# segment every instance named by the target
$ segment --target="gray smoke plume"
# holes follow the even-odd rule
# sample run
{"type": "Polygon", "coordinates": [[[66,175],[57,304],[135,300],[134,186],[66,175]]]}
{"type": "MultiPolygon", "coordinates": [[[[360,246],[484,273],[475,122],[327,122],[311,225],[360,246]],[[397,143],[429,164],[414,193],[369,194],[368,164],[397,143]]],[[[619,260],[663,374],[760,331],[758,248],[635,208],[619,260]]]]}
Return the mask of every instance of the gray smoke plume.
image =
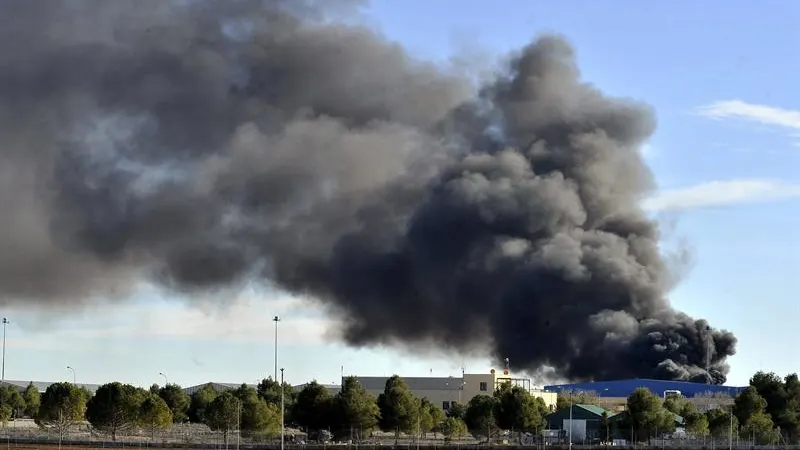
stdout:
{"type": "Polygon", "coordinates": [[[211,1],[1,0],[0,5],[0,229],[0,299],[41,309],[126,293],[140,280],[155,280],[164,287],[190,293],[256,280],[319,299],[342,323],[345,338],[351,345],[443,345],[461,351],[490,340],[494,356],[530,370],[547,365],[572,380],[641,376],[723,383],[737,339],[673,309],[665,298],[674,281],[660,253],[658,227],[637,205],[653,189],[653,180],[638,151],[656,127],[652,110],[638,103],[608,97],[581,80],[572,49],[562,38],[545,35],[520,51],[478,89],[466,77],[414,58],[373,30],[331,19],[333,13],[348,19],[360,2],[235,0],[211,1]]]}

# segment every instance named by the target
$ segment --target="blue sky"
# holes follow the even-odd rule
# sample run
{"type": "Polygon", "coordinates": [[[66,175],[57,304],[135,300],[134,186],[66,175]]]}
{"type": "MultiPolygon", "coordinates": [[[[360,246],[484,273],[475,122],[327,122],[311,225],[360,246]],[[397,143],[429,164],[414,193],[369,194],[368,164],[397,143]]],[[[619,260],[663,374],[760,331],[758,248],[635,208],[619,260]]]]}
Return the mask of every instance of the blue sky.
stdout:
{"type": "MultiPolygon", "coordinates": [[[[542,32],[560,32],[575,44],[584,77],[610,94],[634,97],[655,106],[660,126],[645,152],[662,190],[648,205],[666,217],[670,239],[690,244],[694,261],[693,268],[671,297],[676,307],[738,334],[738,353],[731,361],[730,384],[742,384],[759,368],[784,374],[800,370],[800,358],[793,351],[794,333],[800,320],[800,200],[800,94],[793,80],[800,71],[800,3],[784,1],[703,1],[619,2],[499,0],[376,0],[363,18],[421,58],[443,60],[456,56],[476,67],[523,45],[542,32]]],[[[469,372],[488,371],[489,363],[483,359],[438,353],[425,358],[389,349],[354,350],[338,345],[323,311],[308,302],[265,290],[233,294],[223,308],[211,300],[189,307],[185,299],[165,298],[160,292],[145,288],[126,305],[90,306],[77,315],[62,315],[59,321],[23,311],[5,310],[10,319],[5,372],[7,379],[71,380],[70,365],[79,382],[124,381],[142,385],[163,382],[161,371],[173,382],[188,385],[209,381],[252,382],[273,372],[273,315],[280,315],[280,364],[293,384],[308,381],[335,382],[342,372],[369,375],[457,375],[463,363],[469,372]]]]}

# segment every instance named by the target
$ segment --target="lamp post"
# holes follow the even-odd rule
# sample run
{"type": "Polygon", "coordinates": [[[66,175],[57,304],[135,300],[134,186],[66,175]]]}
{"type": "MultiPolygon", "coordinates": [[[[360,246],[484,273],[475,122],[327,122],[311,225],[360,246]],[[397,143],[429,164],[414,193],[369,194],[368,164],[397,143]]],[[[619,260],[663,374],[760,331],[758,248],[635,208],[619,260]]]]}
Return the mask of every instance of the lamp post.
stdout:
{"type": "Polygon", "coordinates": [[[570,389],[569,402],[570,402],[569,419],[569,450],[572,450],[572,445],[573,441],[572,440],[573,418],[573,393],[570,389]]]}
{"type": "Polygon", "coordinates": [[[76,374],[75,369],[70,366],[66,366],[66,369],[71,371],[72,372],[73,380],[73,385],[76,385],[76,374]]]}
{"type": "Polygon", "coordinates": [[[420,418],[422,410],[422,399],[418,399],[417,404],[418,408],[417,415],[417,423],[416,450],[419,450],[420,446],[421,428],[421,418],[420,418]]]}
{"type": "Polygon", "coordinates": [[[165,373],[161,372],[159,372],[159,376],[160,375],[164,378],[165,382],[165,386],[167,386],[169,384],[167,375],[165,373]]]}
{"type": "Polygon", "coordinates": [[[284,446],[285,424],[284,420],[285,416],[284,388],[283,386],[284,380],[284,368],[280,368],[281,376],[280,386],[281,396],[281,438],[280,443],[281,441],[280,449],[284,450],[284,446]]]}
{"type": "Polygon", "coordinates": [[[4,317],[2,320],[3,330],[2,356],[2,368],[0,376],[0,381],[4,382],[5,378],[5,365],[6,343],[6,326],[10,323],[8,319],[4,317]]]}
{"type": "Polygon", "coordinates": [[[275,336],[274,341],[274,380],[277,381],[278,363],[278,324],[281,320],[278,316],[274,316],[273,320],[275,324],[274,331],[275,336]]]}
{"type": "Polygon", "coordinates": [[[733,428],[733,406],[731,406],[730,417],[729,439],[729,450],[732,450],[732,440],[733,436],[732,432],[733,428]]]}

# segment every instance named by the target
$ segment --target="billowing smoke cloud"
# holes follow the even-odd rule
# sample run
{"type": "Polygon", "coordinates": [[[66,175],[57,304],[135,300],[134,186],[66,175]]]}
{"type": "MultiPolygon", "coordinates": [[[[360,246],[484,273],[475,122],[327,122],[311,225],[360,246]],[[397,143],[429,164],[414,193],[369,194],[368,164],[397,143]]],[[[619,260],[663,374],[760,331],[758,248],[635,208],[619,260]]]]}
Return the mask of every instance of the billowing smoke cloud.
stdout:
{"type": "Polygon", "coordinates": [[[319,4],[346,16],[358,2],[203,1],[7,0],[0,3],[0,230],[0,296],[4,302],[43,308],[128,292],[139,280],[154,280],[168,288],[192,293],[257,280],[319,299],[342,323],[344,337],[351,345],[445,345],[460,351],[491,341],[494,356],[531,370],[547,365],[570,379],[645,377],[723,382],[737,339],[672,309],[665,296],[675,281],[660,253],[658,229],[637,204],[654,186],[638,150],[656,127],[653,112],[642,104],[608,97],[580,79],[572,48],[559,36],[542,37],[520,51],[477,90],[469,79],[414,58],[373,30],[330,20],[319,4]]]}

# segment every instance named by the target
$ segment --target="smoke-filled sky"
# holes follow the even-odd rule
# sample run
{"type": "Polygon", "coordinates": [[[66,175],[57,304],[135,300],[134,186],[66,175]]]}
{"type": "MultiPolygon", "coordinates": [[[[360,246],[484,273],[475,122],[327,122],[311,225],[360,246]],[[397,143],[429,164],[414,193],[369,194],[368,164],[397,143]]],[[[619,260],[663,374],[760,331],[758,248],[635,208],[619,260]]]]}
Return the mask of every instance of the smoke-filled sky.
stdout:
{"type": "Polygon", "coordinates": [[[532,372],[551,366],[557,376],[578,380],[640,377],[724,383],[737,342],[732,333],[671,307],[670,294],[690,266],[689,246],[661,249],[662,227],[644,209],[669,209],[655,200],[656,183],[643,155],[657,129],[658,111],[643,101],[609,95],[582,75],[578,49],[563,35],[531,32],[529,41],[498,55],[450,64],[424,59],[357,19],[359,1],[307,2],[264,0],[111,2],[82,0],[60,2],[0,1],[0,116],[0,198],[6,209],[0,217],[0,299],[17,310],[91,313],[92,308],[126,305],[145,283],[156,285],[163,296],[204,299],[184,307],[207,307],[208,298],[223,300],[241,289],[265,286],[309,299],[336,323],[333,338],[353,347],[443,348],[453,353],[483,351],[495,359],[509,358],[516,369],[532,372]]]}

